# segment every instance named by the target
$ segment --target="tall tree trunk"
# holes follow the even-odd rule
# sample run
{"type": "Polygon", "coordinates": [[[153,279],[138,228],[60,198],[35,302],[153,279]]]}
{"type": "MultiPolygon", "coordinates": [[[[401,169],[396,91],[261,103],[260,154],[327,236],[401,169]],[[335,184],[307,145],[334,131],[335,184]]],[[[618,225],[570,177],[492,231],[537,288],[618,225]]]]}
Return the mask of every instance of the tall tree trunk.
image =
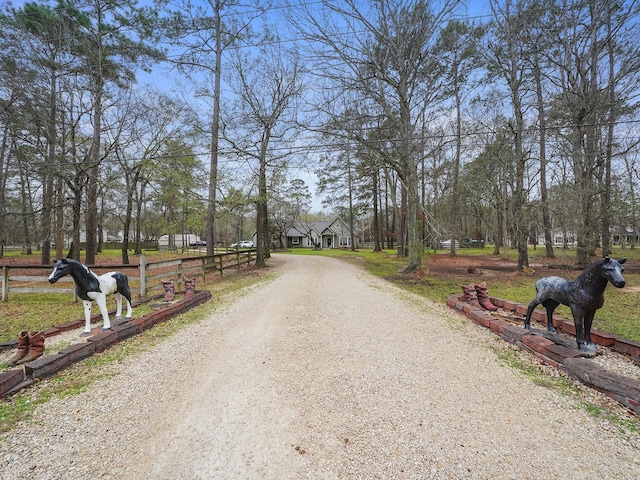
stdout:
{"type": "Polygon", "coordinates": [[[503,258],[508,259],[509,242],[508,215],[509,208],[508,207],[507,183],[506,179],[503,179],[502,192],[502,220],[501,239],[503,248],[503,252],[502,254],[503,258]]]}
{"type": "Polygon", "coordinates": [[[373,227],[372,225],[374,244],[374,252],[381,252],[381,243],[379,211],[378,205],[379,199],[379,190],[378,192],[379,184],[379,172],[375,168],[372,176],[371,174],[372,180],[373,208],[373,227]]]}
{"type": "Polygon", "coordinates": [[[453,70],[455,73],[453,78],[454,82],[454,91],[456,110],[456,130],[455,147],[456,147],[454,160],[451,200],[451,230],[452,234],[450,251],[450,255],[455,256],[456,252],[455,241],[461,237],[460,229],[459,196],[458,186],[460,166],[461,156],[461,130],[462,130],[460,89],[458,84],[459,80],[456,66],[453,70]]]}
{"type": "Polygon", "coordinates": [[[45,179],[43,183],[42,208],[41,226],[42,238],[41,263],[47,266],[51,261],[50,255],[51,247],[51,234],[53,205],[54,199],[54,176],[52,170],[56,165],[56,118],[57,114],[56,103],[56,75],[52,70],[49,97],[50,104],[49,109],[49,116],[47,128],[47,141],[48,145],[47,158],[47,168],[45,168],[45,179]]]}
{"type": "Polygon", "coordinates": [[[142,254],[142,239],[141,232],[142,212],[143,200],[145,197],[146,182],[143,179],[140,183],[140,190],[139,195],[136,191],[136,207],[135,230],[135,254],[138,255],[142,254]]]}
{"type": "MultiPolygon", "coordinates": [[[[611,239],[610,235],[611,219],[611,167],[613,150],[614,126],[617,115],[615,85],[615,44],[612,32],[611,17],[611,11],[607,16],[607,49],[609,68],[608,77],[608,106],[609,110],[604,167],[605,171],[604,186],[602,195],[601,220],[602,255],[607,256],[611,255],[611,239]]],[[[607,2],[609,9],[611,9],[611,3],[607,2]]]]}
{"type": "Polygon", "coordinates": [[[6,236],[5,219],[5,210],[6,186],[8,166],[9,162],[8,161],[9,155],[7,154],[7,150],[9,130],[9,124],[7,123],[3,127],[2,137],[0,140],[0,257],[4,256],[4,246],[7,240],[6,236]]]}
{"type": "Polygon", "coordinates": [[[132,186],[130,181],[127,179],[127,197],[125,211],[125,215],[123,223],[123,239],[121,248],[122,262],[126,265],[130,263],[128,253],[131,221],[132,221],[134,190],[136,186],[132,186]]]}
{"type": "Polygon", "coordinates": [[[267,240],[264,233],[267,231],[267,211],[266,207],[267,201],[266,161],[268,140],[270,133],[267,127],[263,137],[260,150],[258,184],[258,192],[256,218],[256,246],[257,250],[256,263],[256,267],[266,267],[265,256],[265,251],[267,240]]]}
{"type": "Polygon", "coordinates": [[[29,222],[29,218],[33,215],[33,209],[29,208],[30,202],[30,196],[27,191],[28,181],[25,177],[27,174],[21,160],[19,159],[18,164],[20,179],[21,209],[21,218],[23,226],[23,233],[24,237],[23,244],[27,254],[33,253],[31,249],[32,245],[29,222]]]}
{"type": "Polygon", "coordinates": [[[56,258],[62,258],[64,249],[64,198],[64,186],[62,176],[58,175],[56,180],[55,197],[55,242],[56,258]]]}
{"type": "Polygon", "coordinates": [[[87,185],[86,226],[86,243],[85,262],[89,265],[94,265],[97,251],[97,243],[96,238],[98,222],[98,210],[97,206],[98,194],[98,183],[100,168],[100,160],[102,105],[102,98],[104,86],[104,81],[102,65],[103,59],[102,31],[101,30],[103,18],[101,8],[97,8],[97,16],[96,21],[98,28],[96,43],[97,50],[94,59],[95,65],[91,65],[92,98],[93,118],[93,129],[92,140],[89,155],[89,176],[87,185]]]}
{"type": "MultiPolygon", "coordinates": [[[[85,264],[94,266],[97,250],[98,205],[97,207],[98,193],[98,183],[100,167],[101,120],[102,108],[102,87],[96,85],[94,93],[93,117],[93,134],[90,152],[89,165],[90,163],[87,187],[86,224],[86,239],[85,264]]],[[[101,79],[95,79],[96,83],[101,83],[101,79]]]]}
{"type": "Polygon", "coordinates": [[[215,28],[216,32],[215,45],[216,50],[215,54],[214,91],[211,131],[211,144],[208,198],[207,211],[205,226],[205,232],[207,244],[207,254],[212,256],[215,252],[215,225],[217,190],[218,154],[219,139],[221,74],[222,51],[221,10],[222,7],[221,0],[215,0],[214,10],[215,28]]]}
{"type": "Polygon", "coordinates": [[[422,246],[421,236],[422,224],[418,216],[419,204],[417,168],[412,168],[407,177],[407,192],[406,197],[407,201],[408,253],[408,264],[404,271],[406,274],[421,268],[422,246]]]}
{"type": "Polygon", "coordinates": [[[543,229],[545,241],[545,254],[547,258],[555,258],[553,243],[552,228],[550,212],[548,202],[548,196],[546,178],[547,175],[546,170],[547,165],[546,152],[546,118],[544,102],[544,96],[542,88],[541,69],[536,56],[534,67],[534,73],[536,88],[536,94],[538,110],[539,136],[540,172],[540,191],[543,229]]]}
{"type": "Polygon", "coordinates": [[[351,155],[349,150],[347,146],[347,175],[349,203],[349,227],[351,231],[350,237],[351,245],[351,250],[355,252],[355,244],[354,221],[353,191],[352,165],[351,162],[351,155]]]}

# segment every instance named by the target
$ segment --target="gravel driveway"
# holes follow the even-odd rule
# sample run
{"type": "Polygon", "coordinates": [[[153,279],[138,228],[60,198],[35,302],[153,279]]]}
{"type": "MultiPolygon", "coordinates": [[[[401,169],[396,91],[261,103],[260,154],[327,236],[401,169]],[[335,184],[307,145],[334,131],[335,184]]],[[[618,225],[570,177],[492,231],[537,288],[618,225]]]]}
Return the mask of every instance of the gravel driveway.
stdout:
{"type": "Polygon", "coordinates": [[[501,365],[488,347],[496,338],[447,308],[402,291],[350,265],[331,258],[281,255],[273,259],[280,273],[273,280],[254,286],[195,326],[185,328],[152,350],[126,359],[114,377],[102,380],[81,395],[48,402],[36,410],[34,422],[22,424],[0,440],[1,479],[274,479],[640,479],[639,438],[620,434],[608,423],[591,417],[573,398],[534,384],[515,370],[501,365]]]}

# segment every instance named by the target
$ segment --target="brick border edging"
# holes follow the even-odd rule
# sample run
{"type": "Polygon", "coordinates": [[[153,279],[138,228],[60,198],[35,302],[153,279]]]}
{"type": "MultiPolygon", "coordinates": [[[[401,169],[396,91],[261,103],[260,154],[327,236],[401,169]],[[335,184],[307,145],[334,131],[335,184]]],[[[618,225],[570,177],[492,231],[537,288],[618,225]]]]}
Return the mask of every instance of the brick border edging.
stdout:
{"type": "MultiPolygon", "coordinates": [[[[588,358],[581,357],[577,351],[565,347],[521,327],[495,317],[482,308],[464,302],[461,295],[454,295],[448,297],[447,305],[452,308],[461,312],[476,324],[486,327],[504,340],[517,346],[541,359],[545,363],[565,372],[570,376],[612,398],[636,413],[640,415],[640,380],[607,371],[588,358]]],[[[591,334],[595,343],[612,348],[616,351],[630,356],[636,363],[640,362],[640,344],[592,329],[591,334]]],[[[491,297],[491,302],[504,310],[524,315],[527,311],[527,305],[491,297]]],[[[554,326],[560,331],[575,335],[574,323],[554,314],[553,320],[554,326]]],[[[546,312],[536,309],[532,315],[532,319],[546,324],[546,312]]]]}
{"type": "MultiPolygon", "coordinates": [[[[0,398],[13,393],[33,383],[38,379],[50,376],[72,364],[109,348],[120,341],[140,333],[158,323],[166,321],[173,317],[207,301],[212,297],[211,292],[207,290],[203,290],[176,302],[163,307],[141,317],[117,323],[112,321],[112,329],[98,333],[87,338],[86,342],[74,344],[61,350],[56,354],[46,355],[26,364],[22,368],[8,371],[0,374],[0,398]]],[[[74,321],[52,328],[62,331],[70,330],[82,325],[85,321],[74,321]]]]}

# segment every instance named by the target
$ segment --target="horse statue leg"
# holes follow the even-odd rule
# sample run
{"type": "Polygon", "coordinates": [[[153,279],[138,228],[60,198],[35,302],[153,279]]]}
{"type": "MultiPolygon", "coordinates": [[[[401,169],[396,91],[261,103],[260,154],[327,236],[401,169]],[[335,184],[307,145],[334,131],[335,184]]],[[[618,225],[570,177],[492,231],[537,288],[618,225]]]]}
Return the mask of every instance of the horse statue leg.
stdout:
{"type": "Polygon", "coordinates": [[[593,321],[595,314],[595,310],[587,310],[584,315],[584,335],[585,349],[589,352],[597,352],[597,348],[596,344],[592,341],[590,333],[593,321]]]}
{"type": "Polygon", "coordinates": [[[578,307],[571,307],[572,315],[574,320],[574,324],[576,332],[576,342],[579,350],[587,350],[584,341],[584,329],[585,323],[584,321],[585,317],[585,313],[583,309],[578,307]]]}
{"type": "Polygon", "coordinates": [[[95,296],[95,300],[99,307],[103,320],[103,330],[110,330],[110,323],[108,311],[106,301],[106,295],[103,294],[95,296]]]}
{"type": "Polygon", "coordinates": [[[118,292],[117,291],[114,295],[117,304],[116,317],[121,317],[122,313],[122,295],[118,292]]]}
{"type": "Polygon", "coordinates": [[[547,330],[552,333],[556,333],[555,325],[554,327],[553,323],[553,314],[555,310],[560,304],[560,303],[552,299],[549,299],[542,303],[546,310],[547,322],[547,330]]]}
{"type": "Polygon", "coordinates": [[[131,303],[129,299],[125,298],[127,307],[127,312],[125,318],[129,318],[129,320],[132,316],[132,307],[131,303]]]}
{"type": "MultiPolygon", "coordinates": [[[[124,297],[127,302],[127,311],[126,318],[132,318],[131,294],[128,282],[128,277],[122,273],[118,273],[114,278],[116,279],[117,285],[116,295],[120,297],[118,301],[121,302],[121,298],[124,297]]],[[[121,315],[120,302],[119,307],[118,311],[121,315]]]]}
{"type": "Polygon", "coordinates": [[[91,331],[91,316],[92,304],[91,300],[83,300],[83,304],[85,317],[85,327],[82,335],[87,336],[91,331]]]}
{"type": "Polygon", "coordinates": [[[528,330],[531,330],[530,322],[531,318],[531,316],[535,308],[539,303],[536,297],[528,306],[528,308],[527,313],[525,317],[525,321],[524,328],[528,330]]]}

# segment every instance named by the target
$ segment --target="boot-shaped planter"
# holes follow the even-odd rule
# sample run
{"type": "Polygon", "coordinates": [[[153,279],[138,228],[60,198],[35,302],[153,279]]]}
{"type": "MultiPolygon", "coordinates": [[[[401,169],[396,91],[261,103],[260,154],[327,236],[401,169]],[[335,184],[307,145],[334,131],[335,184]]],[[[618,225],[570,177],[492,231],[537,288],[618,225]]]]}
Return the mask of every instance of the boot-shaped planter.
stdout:
{"type": "Polygon", "coordinates": [[[499,309],[491,303],[488,293],[487,289],[486,282],[480,284],[476,284],[475,287],[478,302],[482,308],[488,311],[495,311],[499,309]]]}
{"type": "Polygon", "coordinates": [[[175,282],[173,278],[172,278],[168,280],[163,280],[162,283],[164,291],[164,302],[171,302],[174,300],[175,296],[175,282]]]}
{"type": "Polygon", "coordinates": [[[480,307],[477,296],[475,286],[474,284],[467,285],[469,286],[463,285],[461,286],[464,296],[464,300],[465,302],[477,307],[480,307]]]}
{"type": "Polygon", "coordinates": [[[38,332],[29,332],[29,353],[18,363],[27,363],[32,361],[38,358],[43,355],[45,348],[45,339],[44,331],[38,332]]]}
{"type": "Polygon", "coordinates": [[[27,331],[23,331],[18,334],[18,345],[16,354],[6,363],[11,366],[14,365],[24,358],[28,354],[29,348],[29,340],[27,331]]]}
{"type": "Polygon", "coordinates": [[[185,298],[192,296],[195,294],[195,281],[196,281],[195,277],[191,278],[189,278],[183,277],[184,287],[185,292],[184,295],[185,298]]]}

